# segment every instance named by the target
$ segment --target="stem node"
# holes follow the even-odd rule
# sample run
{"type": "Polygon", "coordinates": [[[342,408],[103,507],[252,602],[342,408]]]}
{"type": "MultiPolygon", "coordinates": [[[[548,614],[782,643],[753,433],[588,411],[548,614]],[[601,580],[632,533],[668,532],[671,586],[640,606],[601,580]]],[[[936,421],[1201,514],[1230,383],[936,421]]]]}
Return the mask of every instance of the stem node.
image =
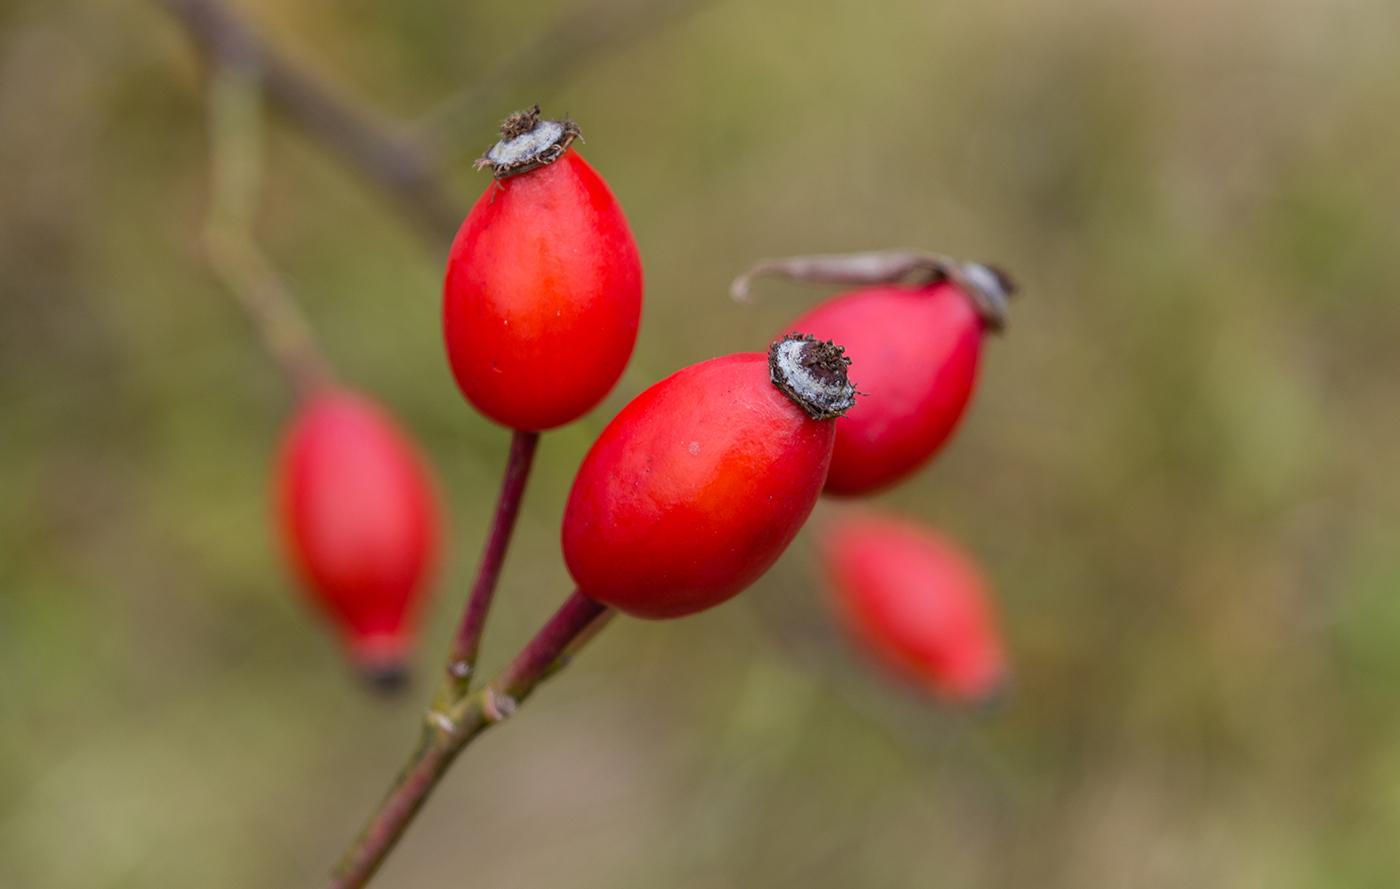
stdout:
{"type": "Polygon", "coordinates": [[[435,708],[430,708],[425,715],[425,720],[429,727],[449,737],[458,733],[459,727],[451,716],[435,708]]]}
{"type": "Polygon", "coordinates": [[[515,713],[519,705],[517,701],[509,695],[497,692],[493,689],[487,688],[484,693],[483,708],[483,714],[489,722],[493,724],[503,722],[515,713]]]}

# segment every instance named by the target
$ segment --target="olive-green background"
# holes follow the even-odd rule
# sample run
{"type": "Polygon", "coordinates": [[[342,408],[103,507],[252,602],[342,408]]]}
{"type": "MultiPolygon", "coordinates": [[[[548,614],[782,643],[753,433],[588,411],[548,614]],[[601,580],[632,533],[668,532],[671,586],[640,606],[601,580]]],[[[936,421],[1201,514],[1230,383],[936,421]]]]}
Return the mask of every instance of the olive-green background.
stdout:
{"type": "MultiPolygon", "coordinates": [[[[288,52],[389,119],[416,122],[478,83],[450,122],[452,183],[463,211],[485,182],[468,168],[503,113],[537,99],[583,123],[584,149],[625,206],[646,262],[647,300],[637,353],[614,394],[582,422],[546,436],[486,647],[499,664],[569,589],[557,549],[558,516],[574,469],[595,433],[628,397],[683,363],[756,347],[822,291],[772,283],[749,308],[725,298],[728,278],[758,256],[903,245],[1004,262],[1025,283],[1008,336],[988,342],[980,390],[962,431],[937,464],[878,502],[945,527],[978,556],[998,591],[1019,678],[1011,700],[985,715],[949,713],[882,682],[828,626],[806,536],[751,593],[707,615],[662,625],[622,620],[520,714],[461,759],[383,874],[384,886],[418,887],[1388,887],[1400,881],[1400,59],[1400,6],[1390,0],[1008,0],[1004,2],[757,0],[625,5],[264,0],[239,5],[288,52]]],[[[508,436],[466,407],[449,380],[436,326],[443,251],[370,186],[280,115],[270,119],[257,234],[345,377],[390,403],[431,454],[450,510],[450,547],[425,624],[418,685],[397,703],[365,696],[288,580],[269,533],[268,466],[291,400],[246,322],[201,264],[197,236],[209,194],[203,74],[183,34],[149,2],[37,0],[0,9],[0,887],[315,886],[406,753],[487,521],[508,436]]]]}

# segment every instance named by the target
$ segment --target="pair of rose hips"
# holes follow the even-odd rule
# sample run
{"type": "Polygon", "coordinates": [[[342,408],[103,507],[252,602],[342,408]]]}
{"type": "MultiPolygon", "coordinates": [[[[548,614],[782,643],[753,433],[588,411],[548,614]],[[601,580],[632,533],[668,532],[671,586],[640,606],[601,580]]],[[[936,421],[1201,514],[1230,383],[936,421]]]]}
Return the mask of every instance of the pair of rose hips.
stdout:
{"type": "MultiPolygon", "coordinates": [[[[863,494],[904,477],[933,455],[950,433],[971,394],[982,334],[994,316],[979,312],[958,285],[982,268],[934,265],[924,287],[887,284],[838,297],[805,316],[767,352],[730,355],[684,368],[641,393],[606,427],[579,469],[562,521],[564,559],[582,594],[627,613],[648,618],[676,617],[703,610],[734,596],[770,567],[796,535],[822,493],[863,494]],[[871,396],[857,407],[842,347],[848,345],[871,396]]],[[[613,387],[631,355],[640,317],[643,272],[623,213],[601,176],[571,147],[579,132],[571,122],[541,120],[537,108],[507,118],[500,140],[483,159],[496,176],[465,220],[451,249],[444,286],[443,325],[451,368],[462,394],[486,416],[515,430],[535,432],[570,423],[594,407],[613,387]]],[[[288,438],[281,477],[284,524],[295,559],[320,599],[340,621],[360,658],[383,664],[401,658],[412,612],[436,543],[437,521],[424,473],[392,425],[360,399],[336,393],[311,401],[288,438]]],[[[848,542],[833,548],[837,585],[871,588],[865,548],[848,542]]],[[[813,277],[852,275],[851,267],[820,262],[813,277]]],[[[917,268],[894,269],[888,262],[877,279],[892,282],[917,268]]],[[[867,636],[881,624],[867,607],[867,636]]],[[[896,607],[881,612],[903,622],[896,607]]]]}
{"type": "MultiPolygon", "coordinates": [[[[743,299],[754,274],[777,274],[808,281],[874,284],[835,296],[799,317],[791,327],[839,339],[852,357],[868,396],[838,422],[834,453],[825,491],[840,498],[867,495],[897,483],[927,463],[945,445],[964,413],[974,389],[985,332],[1002,330],[1013,285],[1003,273],[988,267],[918,252],[893,251],[832,257],[802,257],[764,262],[735,281],[734,296],[743,299]]],[[[896,673],[941,698],[981,703],[995,696],[1007,682],[1006,658],[990,597],[975,563],[950,538],[906,520],[862,512],[837,514],[820,534],[820,548],[839,617],[864,648],[896,673]]]]}

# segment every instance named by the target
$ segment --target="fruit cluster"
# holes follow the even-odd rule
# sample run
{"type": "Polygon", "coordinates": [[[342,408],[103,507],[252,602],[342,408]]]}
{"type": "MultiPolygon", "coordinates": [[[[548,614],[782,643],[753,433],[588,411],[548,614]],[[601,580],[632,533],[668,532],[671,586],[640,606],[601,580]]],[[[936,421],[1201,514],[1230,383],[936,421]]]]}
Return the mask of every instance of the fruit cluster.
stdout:
{"type": "MultiPolygon", "coordinates": [[[[983,338],[1003,327],[1011,282],[995,269],[929,254],[892,252],[768,260],[735,282],[736,295],[746,294],[754,274],[860,285],[804,313],[763,352],[726,355],[682,369],[640,393],[606,426],[579,468],[562,521],[563,555],[580,597],[641,618],[675,618],[713,607],[747,588],[775,562],[796,536],[823,493],[840,499],[867,495],[905,480],[938,452],[955,429],[974,391],[983,338]]],[[[538,107],[508,117],[499,140],[478,163],[495,175],[459,229],[446,264],[442,316],[447,355],[460,392],[485,416],[527,438],[575,420],[596,406],[616,384],[633,350],[643,302],[639,253],[621,209],[606,183],[572,145],[580,131],[571,121],[542,120],[538,107]]],[[[437,501],[422,460],[393,421],[366,396],[329,386],[306,397],[286,436],[278,479],[279,512],[288,552],[305,585],[342,632],[353,660],[372,678],[389,685],[401,676],[440,537],[437,501]]],[[[1007,670],[985,585],[954,543],[906,520],[838,509],[819,540],[839,618],[879,661],[946,699],[980,700],[1001,686],[1007,670]]],[[[456,668],[464,690],[476,651],[473,637],[456,668]]],[[[479,635],[494,575],[476,606],[479,635]]],[[[499,562],[511,528],[507,521],[495,556],[499,562]]]]}

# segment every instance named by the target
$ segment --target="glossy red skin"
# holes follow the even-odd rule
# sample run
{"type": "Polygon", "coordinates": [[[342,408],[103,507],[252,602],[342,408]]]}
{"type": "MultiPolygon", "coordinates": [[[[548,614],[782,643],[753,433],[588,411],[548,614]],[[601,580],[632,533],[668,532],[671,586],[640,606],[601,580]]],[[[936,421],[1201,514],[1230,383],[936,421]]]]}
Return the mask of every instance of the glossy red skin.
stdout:
{"type": "Polygon", "coordinates": [[[834,422],[813,420],[770,383],[767,356],[755,353],[725,356],[685,368],[642,392],[606,427],[583,462],[570,495],[563,523],[563,548],[568,569],[584,594],[632,615],[647,618],[674,618],[712,607],[739,593],[768,569],[790,543],[816,503],[830,462],[834,422]]]}
{"type": "Polygon", "coordinates": [[[639,325],[642,297],[642,273],[638,251],[622,211],[603,179],[572,148],[553,164],[490,184],[461,226],[450,252],[444,287],[443,324],[449,360],[460,390],[475,407],[492,420],[515,430],[539,431],[568,423],[592,409],[615,385],[631,354],[639,325]]]}
{"type": "Polygon", "coordinates": [[[1008,672],[1004,651],[987,587],[974,563],[954,542],[931,530],[903,520],[870,516],[858,516],[839,519],[822,538],[823,555],[839,611],[853,634],[881,661],[897,673],[941,697],[962,701],[982,701],[1002,689],[1008,672]]]}
{"type": "Polygon", "coordinates": [[[411,638],[411,626],[436,557],[440,532],[436,497],[419,455],[391,418],[369,399],[343,390],[317,394],[304,403],[284,439],[277,476],[277,500],[282,536],[288,553],[310,595],[339,625],[355,659],[368,665],[392,664],[403,659],[411,638]]]}
{"type": "Polygon", "coordinates": [[[903,480],[927,462],[947,441],[963,414],[975,386],[984,327],[970,299],[947,281],[925,287],[879,286],[843,293],[817,306],[796,320],[788,331],[809,333],[841,344],[852,361],[852,378],[863,396],[837,424],[836,445],[825,492],[841,497],[868,494],[903,480]]]}

